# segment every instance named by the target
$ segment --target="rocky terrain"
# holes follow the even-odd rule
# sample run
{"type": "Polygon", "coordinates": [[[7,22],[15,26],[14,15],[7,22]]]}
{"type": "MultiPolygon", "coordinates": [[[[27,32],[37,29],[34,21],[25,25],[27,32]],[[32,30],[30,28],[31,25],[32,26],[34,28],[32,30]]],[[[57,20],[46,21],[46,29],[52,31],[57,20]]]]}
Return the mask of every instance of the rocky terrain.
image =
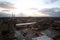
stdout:
{"type": "MultiPolygon", "coordinates": [[[[38,28],[40,30],[45,30],[51,28],[54,30],[56,30],[59,34],[60,32],[59,33],[60,29],[60,17],[11,17],[13,18],[7,17],[3,17],[5,18],[0,18],[0,32],[5,31],[11,31],[8,33],[13,33],[8,35],[13,35],[8,37],[11,39],[11,36],[13,40],[14,30],[14,28],[18,28],[23,29],[24,27],[28,27],[29,26],[29,27],[38,28]],[[23,23],[29,23],[30,22],[36,22],[36,24],[31,25],[25,25],[23,26],[24,25],[17,27],[16,24],[23,23]]],[[[0,38],[1,40],[1,36],[0,38]]],[[[1,35],[1,34],[0,33],[0,35],[1,35]]]]}

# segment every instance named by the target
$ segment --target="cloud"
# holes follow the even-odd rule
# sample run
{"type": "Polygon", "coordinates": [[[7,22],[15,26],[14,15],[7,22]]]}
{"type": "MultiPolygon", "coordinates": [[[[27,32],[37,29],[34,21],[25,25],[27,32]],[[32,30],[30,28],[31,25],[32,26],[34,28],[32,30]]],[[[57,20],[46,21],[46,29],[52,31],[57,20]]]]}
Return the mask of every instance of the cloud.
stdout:
{"type": "Polygon", "coordinates": [[[14,8],[14,5],[11,3],[4,1],[2,2],[0,2],[0,7],[2,8],[11,9],[9,8],[14,8]]]}
{"type": "Polygon", "coordinates": [[[12,15],[7,13],[7,12],[11,11],[8,9],[12,9],[16,7],[13,6],[15,5],[9,2],[3,1],[4,2],[0,2],[0,17],[12,17],[12,15]]]}
{"type": "Polygon", "coordinates": [[[36,8],[29,8],[32,10],[39,10],[36,8]]]}
{"type": "Polygon", "coordinates": [[[7,13],[0,12],[0,17],[12,17],[11,14],[7,14],[7,13]]]}
{"type": "Polygon", "coordinates": [[[60,8],[51,8],[49,9],[44,9],[40,12],[42,12],[46,14],[50,15],[50,17],[60,17],[60,8]]]}
{"type": "Polygon", "coordinates": [[[51,0],[51,3],[58,1],[59,0],[51,0]]]}
{"type": "Polygon", "coordinates": [[[54,3],[59,0],[46,0],[45,3],[48,4],[54,3]]]}

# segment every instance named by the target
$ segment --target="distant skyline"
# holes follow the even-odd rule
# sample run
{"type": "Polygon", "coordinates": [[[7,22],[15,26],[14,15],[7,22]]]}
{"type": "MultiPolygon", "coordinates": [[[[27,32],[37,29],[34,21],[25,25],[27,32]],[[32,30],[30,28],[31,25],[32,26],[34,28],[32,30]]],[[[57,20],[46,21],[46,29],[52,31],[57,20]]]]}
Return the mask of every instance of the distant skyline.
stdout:
{"type": "Polygon", "coordinates": [[[12,14],[12,11],[15,15],[19,15],[18,16],[22,13],[22,15],[29,16],[50,16],[47,14],[45,14],[37,11],[47,8],[47,9],[50,8],[60,8],[60,0],[0,0],[0,12],[2,12],[4,10],[10,10],[5,12],[9,12],[7,13],[12,14]],[[14,10],[14,8],[15,8],[15,9],[14,10]]]}

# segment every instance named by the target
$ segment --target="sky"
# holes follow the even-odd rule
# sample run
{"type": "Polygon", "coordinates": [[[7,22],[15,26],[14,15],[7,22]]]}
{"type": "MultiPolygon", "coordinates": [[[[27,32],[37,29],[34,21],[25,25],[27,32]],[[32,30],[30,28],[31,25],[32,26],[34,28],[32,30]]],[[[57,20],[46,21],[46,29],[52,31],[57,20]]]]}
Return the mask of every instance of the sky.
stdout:
{"type": "Polygon", "coordinates": [[[40,10],[48,8],[60,8],[60,0],[0,0],[0,12],[9,13],[7,14],[12,14],[12,13],[16,15],[17,16],[23,16],[21,15],[26,16],[50,16],[47,14],[45,14],[41,12],[37,12],[40,10]]]}

